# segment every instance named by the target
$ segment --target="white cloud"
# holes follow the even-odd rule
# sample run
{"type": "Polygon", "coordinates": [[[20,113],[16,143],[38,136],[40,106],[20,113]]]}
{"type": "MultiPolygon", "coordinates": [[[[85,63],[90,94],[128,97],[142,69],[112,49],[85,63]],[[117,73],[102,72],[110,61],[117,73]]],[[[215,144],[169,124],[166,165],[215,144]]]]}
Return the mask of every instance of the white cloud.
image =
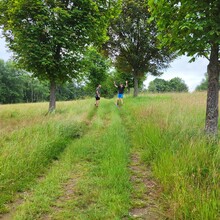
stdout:
{"type": "Polygon", "coordinates": [[[5,61],[9,60],[11,58],[12,54],[6,46],[5,40],[2,38],[0,38],[0,59],[4,60],[5,61]]]}
{"type": "MultiPolygon", "coordinates": [[[[196,86],[199,85],[204,77],[204,75],[207,71],[208,60],[204,58],[200,58],[196,59],[196,61],[192,63],[189,63],[190,58],[185,56],[181,56],[170,64],[170,68],[166,69],[161,77],[157,77],[162,79],[169,80],[175,77],[179,77],[184,80],[188,87],[189,87],[189,91],[194,91],[196,86]]],[[[156,78],[150,75],[149,75],[147,79],[144,83],[147,89],[149,82],[150,82],[156,78]]]]}

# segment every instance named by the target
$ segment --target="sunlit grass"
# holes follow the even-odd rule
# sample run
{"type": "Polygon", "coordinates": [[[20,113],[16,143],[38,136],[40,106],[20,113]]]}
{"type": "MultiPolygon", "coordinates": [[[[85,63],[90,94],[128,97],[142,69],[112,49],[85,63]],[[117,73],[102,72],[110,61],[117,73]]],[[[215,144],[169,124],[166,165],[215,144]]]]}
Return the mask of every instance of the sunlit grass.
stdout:
{"type": "Polygon", "coordinates": [[[51,115],[45,116],[45,103],[37,104],[22,104],[9,106],[9,105],[3,106],[0,116],[5,123],[5,127],[11,129],[11,131],[4,130],[1,134],[0,145],[0,211],[3,212],[7,210],[4,205],[12,199],[15,192],[23,191],[32,184],[35,179],[44,172],[47,167],[53,160],[57,160],[62,152],[70,141],[83,135],[85,128],[86,113],[81,110],[83,108],[88,112],[91,105],[91,101],[87,100],[87,103],[83,101],[79,102],[68,102],[58,103],[58,113],[51,115]],[[10,116],[13,112],[17,112],[10,121],[10,116]],[[17,123],[22,120],[22,126],[17,123]]]}
{"type": "Polygon", "coordinates": [[[127,142],[127,135],[124,129],[118,114],[118,109],[108,101],[103,100],[101,109],[94,108],[90,111],[93,116],[90,129],[86,135],[68,145],[64,152],[57,163],[48,174],[43,182],[34,189],[32,194],[22,206],[18,210],[15,215],[15,219],[34,219],[46,215],[53,219],[115,219],[119,219],[128,214],[130,189],[129,175],[128,171],[129,145],[127,142]],[[74,181],[74,185],[65,192],[66,188],[62,184],[66,181],[67,185],[74,181]]]}
{"type": "Polygon", "coordinates": [[[0,112],[0,135],[4,135],[8,132],[12,132],[21,128],[34,125],[39,124],[46,122],[51,119],[52,120],[61,120],[65,115],[65,119],[72,118],[74,114],[74,121],[81,120],[82,116],[86,117],[89,108],[93,102],[90,100],[79,100],[75,101],[57,102],[57,108],[56,113],[51,115],[47,115],[48,109],[48,103],[36,103],[24,104],[2,105],[0,107],[1,111],[0,112]]]}
{"type": "MultiPolygon", "coordinates": [[[[0,115],[1,126],[0,153],[0,207],[1,212],[6,211],[4,204],[16,198],[16,192],[30,190],[31,192],[15,214],[15,219],[34,219],[48,217],[55,219],[95,219],[122,219],[128,217],[129,209],[136,205],[135,201],[131,201],[131,195],[134,189],[130,183],[129,162],[132,151],[139,154],[146,170],[150,166],[154,177],[161,186],[162,202],[170,219],[191,219],[216,220],[220,218],[220,168],[219,164],[220,158],[219,143],[206,138],[204,131],[206,100],[206,93],[180,94],[141,94],[136,98],[126,95],[124,99],[124,105],[119,109],[114,106],[115,99],[109,100],[101,99],[99,108],[95,108],[93,99],[70,102],[58,102],[56,113],[45,116],[49,103],[43,103],[15,105],[2,105],[0,115]],[[65,187],[72,181],[73,185],[70,192],[65,187]],[[39,181],[38,177],[43,175],[45,177],[39,181]]],[[[139,187],[136,194],[141,197],[145,189],[139,187]]]]}
{"type": "Polygon", "coordinates": [[[123,116],[128,122],[128,126],[131,130],[131,135],[135,148],[141,152],[141,156],[143,161],[151,166],[155,177],[159,180],[164,190],[164,200],[169,206],[169,214],[172,219],[219,219],[220,201],[219,195],[220,191],[220,169],[219,164],[220,156],[219,143],[213,142],[206,138],[204,131],[206,94],[204,93],[196,93],[192,94],[172,94],[150,95],[137,98],[137,102],[132,99],[127,100],[129,106],[123,116]]]}

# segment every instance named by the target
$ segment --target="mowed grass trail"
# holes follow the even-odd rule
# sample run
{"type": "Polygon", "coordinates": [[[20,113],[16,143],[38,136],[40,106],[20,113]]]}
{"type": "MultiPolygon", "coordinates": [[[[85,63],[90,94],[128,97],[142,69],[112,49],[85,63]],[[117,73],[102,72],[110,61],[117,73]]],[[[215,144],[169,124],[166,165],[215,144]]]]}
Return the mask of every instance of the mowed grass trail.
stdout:
{"type": "Polygon", "coordinates": [[[125,96],[123,107],[117,108],[114,104],[114,100],[101,99],[99,108],[94,107],[94,100],[90,99],[70,102],[58,102],[56,114],[44,116],[48,106],[44,103],[16,105],[1,105],[0,118],[1,123],[0,158],[0,210],[3,219],[36,220],[34,219],[57,220],[69,219],[80,220],[108,220],[155,219],[216,220],[220,219],[220,155],[219,142],[208,140],[204,134],[206,93],[194,93],[192,94],[175,94],[141,95],[136,98],[125,96]]]}
{"type": "MultiPolygon", "coordinates": [[[[65,124],[65,128],[61,127],[58,132],[62,132],[57,138],[68,140],[56,158],[52,157],[50,164],[46,170],[44,165],[38,173],[38,177],[42,172],[44,176],[40,178],[35,177],[36,181],[32,181],[29,187],[25,186],[21,190],[29,189],[28,193],[23,196],[21,204],[8,216],[12,219],[112,219],[121,219],[128,214],[129,206],[129,199],[131,187],[129,179],[128,165],[129,155],[129,141],[117,108],[114,106],[112,101],[103,100],[101,108],[94,108],[94,100],[92,101],[70,105],[71,109],[75,107],[78,109],[80,104],[81,110],[74,115],[73,111],[67,110],[66,115],[72,114],[68,119],[56,113],[53,120],[49,119],[51,126],[56,128],[56,124],[65,124]],[[79,117],[78,113],[83,115],[83,111],[87,113],[77,123],[70,118],[79,117]],[[69,138],[79,133],[78,138],[69,138]]],[[[23,158],[27,165],[30,166],[27,158],[23,158]]],[[[40,165],[43,156],[37,161],[40,165]]],[[[39,146],[36,146],[35,152],[39,150],[39,146]]],[[[16,187],[13,192],[20,191],[16,187]]],[[[56,132],[53,137],[56,138],[56,132]]],[[[43,127],[47,126],[44,123],[43,127]]],[[[41,167],[41,165],[36,166],[41,167]]]]}

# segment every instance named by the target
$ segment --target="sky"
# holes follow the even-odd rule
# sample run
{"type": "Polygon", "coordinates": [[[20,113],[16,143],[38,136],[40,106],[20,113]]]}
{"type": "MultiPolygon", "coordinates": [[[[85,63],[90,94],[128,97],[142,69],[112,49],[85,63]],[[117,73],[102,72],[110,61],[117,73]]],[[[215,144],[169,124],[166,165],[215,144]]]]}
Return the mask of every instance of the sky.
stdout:
{"type": "MultiPolygon", "coordinates": [[[[165,73],[160,77],[156,77],[162,79],[169,80],[175,77],[178,77],[184,80],[189,89],[190,92],[193,92],[195,90],[196,86],[200,84],[203,78],[205,78],[205,74],[207,71],[208,60],[204,58],[197,58],[195,62],[191,63],[189,63],[190,57],[185,56],[181,56],[175,60],[171,63],[170,62],[170,67],[163,71],[165,73]]],[[[149,83],[150,82],[156,78],[150,75],[149,75],[147,79],[144,83],[146,88],[148,87],[149,83]]]]}
{"type": "MultiPolygon", "coordinates": [[[[170,67],[163,71],[164,73],[161,77],[157,77],[162,79],[169,80],[175,77],[179,77],[184,80],[184,81],[188,87],[190,92],[194,91],[197,85],[199,85],[204,77],[204,76],[207,71],[208,60],[204,58],[200,58],[196,59],[196,61],[192,63],[189,63],[190,58],[185,56],[181,56],[175,60],[171,63],[170,62],[170,67]]],[[[4,60],[5,61],[9,60],[12,55],[12,54],[7,48],[5,42],[3,38],[0,38],[0,59],[4,60]]],[[[156,78],[150,75],[149,75],[144,83],[145,87],[147,88],[150,82],[156,78]]]]}
{"type": "Polygon", "coordinates": [[[5,61],[9,60],[12,54],[7,48],[5,42],[6,41],[2,38],[0,38],[0,59],[4,60],[5,61]]]}

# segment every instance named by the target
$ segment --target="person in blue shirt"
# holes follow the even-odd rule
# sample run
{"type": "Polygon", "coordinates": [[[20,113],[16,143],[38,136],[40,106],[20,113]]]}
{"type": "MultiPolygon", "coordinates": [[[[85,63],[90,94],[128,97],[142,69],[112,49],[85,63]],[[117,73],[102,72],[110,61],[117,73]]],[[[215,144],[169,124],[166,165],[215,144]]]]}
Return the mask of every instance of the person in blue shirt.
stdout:
{"type": "Polygon", "coordinates": [[[120,101],[122,105],[123,103],[123,98],[124,90],[127,86],[128,88],[128,81],[126,81],[126,85],[125,85],[121,83],[119,84],[121,85],[116,85],[115,81],[114,84],[114,85],[117,89],[118,87],[118,94],[116,102],[117,107],[118,106],[120,101]]]}

